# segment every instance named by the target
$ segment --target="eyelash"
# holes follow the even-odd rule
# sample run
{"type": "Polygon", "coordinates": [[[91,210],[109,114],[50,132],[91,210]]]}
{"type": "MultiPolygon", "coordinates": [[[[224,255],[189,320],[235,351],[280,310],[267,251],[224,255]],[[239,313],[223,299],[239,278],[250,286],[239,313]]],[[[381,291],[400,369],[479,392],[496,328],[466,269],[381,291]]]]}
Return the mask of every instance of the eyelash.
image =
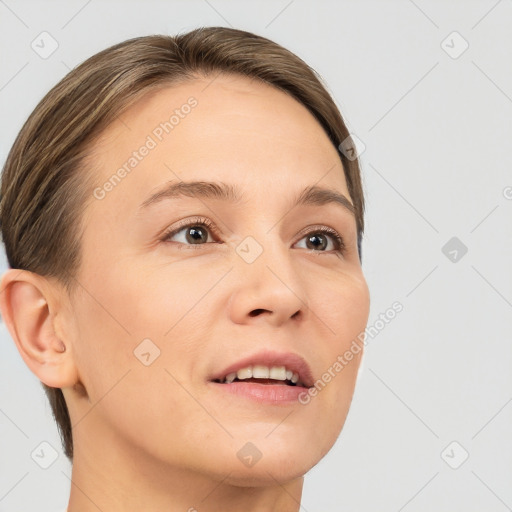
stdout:
{"type": "MultiPolygon", "coordinates": [[[[178,243],[178,249],[199,249],[201,246],[207,244],[196,244],[186,245],[179,242],[170,242],[167,240],[185,228],[194,226],[205,226],[210,230],[212,234],[219,238],[220,234],[215,225],[207,218],[202,218],[198,217],[187,221],[177,227],[173,227],[166,231],[162,237],[161,241],[169,243],[178,243]]],[[[334,241],[335,249],[331,251],[312,251],[314,252],[330,254],[337,253],[342,255],[346,252],[346,247],[343,239],[338,232],[333,229],[326,226],[320,226],[312,229],[303,235],[302,238],[312,234],[320,233],[330,235],[334,241]]]]}

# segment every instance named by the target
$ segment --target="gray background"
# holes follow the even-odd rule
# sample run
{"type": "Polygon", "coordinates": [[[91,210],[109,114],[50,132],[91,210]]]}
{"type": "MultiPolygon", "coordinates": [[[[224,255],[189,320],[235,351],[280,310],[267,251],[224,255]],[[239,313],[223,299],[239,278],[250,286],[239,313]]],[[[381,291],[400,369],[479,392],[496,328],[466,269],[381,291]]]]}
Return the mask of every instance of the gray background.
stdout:
{"type": "MultiPolygon", "coordinates": [[[[351,128],[366,148],[361,154],[367,203],[367,228],[363,248],[363,266],[371,291],[370,325],[397,300],[405,309],[369,342],[353,402],[345,427],[333,450],[306,476],[302,511],[512,511],[512,379],[511,375],[512,279],[512,154],[510,150],[512,135],[512,1],[316,1],[294,0],[233,2],[218,0],[142,2],[86,1],[44,2],[0,0],[0,94],[1,116],[0,159],[2,164],[22,123],[40,99],[68,70],[99,50],[130,37],[154,33],[172,33],[210,25],[231,26],[264,35],[294,51],[321,74],[351,128]],[[30,47],[46,30],[60,45],[46,60],[30,47]],[[453,236],[459,241],[441,250],[453,236]],[[462,257],[461,244],[468,248],[462,257]]],[[[60,442],[40,383],[27,369],[4,326],[0,326],[0,512],[65,510],[70,487],[70,467],[60,450],[60,442]],[[36,464],[30,454],[45,440],[60,452],[57,461],[45,470],[36,464]]]]}

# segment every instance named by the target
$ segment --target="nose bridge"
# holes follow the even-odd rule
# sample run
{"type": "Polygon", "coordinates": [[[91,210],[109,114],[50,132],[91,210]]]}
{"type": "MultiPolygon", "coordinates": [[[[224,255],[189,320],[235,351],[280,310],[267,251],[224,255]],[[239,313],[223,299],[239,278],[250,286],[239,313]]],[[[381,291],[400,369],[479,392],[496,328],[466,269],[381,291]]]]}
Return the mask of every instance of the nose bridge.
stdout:
{"type": "Polygon", "coordinates": [[[260,221],[257,227],[239,243],[235,250],[237,255],[237,293],[239,301],[239,314],[253,316],[262,310],[272,312],[275,319],[282,320],[295,316],[301,309],[304,313],[308,307],[304,277],[300,272],[292,255],[288,242],[283,241],[277,228],[265,227],[260,221]]]}
{"type": "Polygon", "coordinates": [[[283,240],[279,232],[278,226],[269,222],[263,222],[261,218],[256,222],[252,223],[248,232],[236,248],[236,252],[239,258],[244,262],[246,272],[254,272],[261,277],[264,272],[277,273],[281,274],[281,279],[290,281],[295,281],[297,278],[292,256],[290,252],[291,248],[287,240],[283,240]]]}

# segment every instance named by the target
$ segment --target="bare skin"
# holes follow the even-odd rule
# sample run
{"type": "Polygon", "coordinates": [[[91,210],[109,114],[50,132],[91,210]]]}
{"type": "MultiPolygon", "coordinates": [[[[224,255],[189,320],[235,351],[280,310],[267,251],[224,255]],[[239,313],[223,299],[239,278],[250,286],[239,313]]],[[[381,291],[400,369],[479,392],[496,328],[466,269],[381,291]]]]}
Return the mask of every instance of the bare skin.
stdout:
{"type": "Polygon", "coordinates": [[[78,292],[70,298],[56,281],[26,271],[8,270],[2,278],[0,304],[5,322],[25,363],[43,383],[63,390],[73,424],[74,454],[69,512],[130,512],[299,511],[304,475],[325,456],[339,436],[349,409],[363,351],[359,352],[308,404],[263,404],[221,391],[209,381],[212,375],[240,359],[266,349],[300,355],[308,362],[316,382],[367,326],[370,296],[358,257],[356,223],[352,212],[338,204],[291,206],[304,187],[315,185],[333,189],[351,200],[337,151],[317,121],[304,106],[275,88],[242,77],[222,75],[165,88],[143,98],[106,129],[93,148],[90,169],[97,187],[109,189],[103,185],[171,114],[193,96],[198,104],[168,133],[143,157],[134,168],[99,200],[92,196],[84,211],[83,261],[77,278],[78,292]],[[243,196],[237,204],[218,199],[182,197],[161,201],[142,209],[138,206],[169,181],[221,181],[238,187],[243,196]],[[187,227],[164,240],[164,230],[197,217],[209,219],[219,233],[193,222],[205,235],[203,243],[193,244],[187,227]],[[157,347],[160,355],[146,366],[133,353],[145,338],[157,347]],[[236,455],[249,441],[258,448],[262,458],[250,468],[236,455]],[[250,236],[263,252],[249,264],[236,249],[250,236]],[[325,225],[335,230],[344,239],[344,253],[337,251],[334,237],[314,229],[325,225]],[[324,245],[309,245],[310,232],[317,233],[324,245]]]}

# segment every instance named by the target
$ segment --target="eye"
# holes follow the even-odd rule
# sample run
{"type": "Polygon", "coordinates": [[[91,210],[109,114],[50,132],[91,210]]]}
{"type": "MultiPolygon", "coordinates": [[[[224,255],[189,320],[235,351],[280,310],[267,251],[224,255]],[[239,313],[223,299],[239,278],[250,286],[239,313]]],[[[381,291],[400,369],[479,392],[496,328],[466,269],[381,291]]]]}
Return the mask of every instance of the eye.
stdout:
{"type": "Polygon", "coordinates": [[[300,240],[306,239],[306,248],[308,249],[312,248],[316,249],[320,248],[325,250],[315,250],[315,252],[323,252],[330,253],[335,252],[340,254],[344,254],[346,249],[344,241],[340,234],[333,229],[326,226],[320,226],[310,230],[300,240]],[[332,244],[335,249],[328,250],[324,249],[328,246],[328,237],[333,240],[332,244]]]}
{"type": "Polygon", "coordinates": [[[173,242],[171,239],[182,232],[184,232],[184,236],[181,236],[181,240],[177,240],[179,245],[190,244],[192,249],[196,249],[198,245],[203,245],[208,242],[209,236],[208,237],[209,231],[218,236],[218,232],[216,228],[210,220],[206,218],[196,218],[187,221],[183,224],[165,233],[162,239],[165,242],[173,242]]]}
{"type": "MultiPolygon", "coordinates": [[[[210,241],[209,236],[210,232],[214,234],[217,239],[221,235],[214,224],[208,219],[199,217],[186,221],[177,227],[173,227],[162,236],[162,242],[177,243],[179,249],[199,249],[199,246],[209,243],[220,243],[210,241]],[[182,233],[181,240],[171,240],[181,233],[182,233]]],[[[331,254],[334,253],[344,254],[346,249],[343,238],[333,229],[326,226],[318,226],[306,232],[300,240],[306,239],[306,249],[310,249],[314,252],[331,254]],[[327,249],[329,242],[329,237],[333,248],[327,249]]]]}

